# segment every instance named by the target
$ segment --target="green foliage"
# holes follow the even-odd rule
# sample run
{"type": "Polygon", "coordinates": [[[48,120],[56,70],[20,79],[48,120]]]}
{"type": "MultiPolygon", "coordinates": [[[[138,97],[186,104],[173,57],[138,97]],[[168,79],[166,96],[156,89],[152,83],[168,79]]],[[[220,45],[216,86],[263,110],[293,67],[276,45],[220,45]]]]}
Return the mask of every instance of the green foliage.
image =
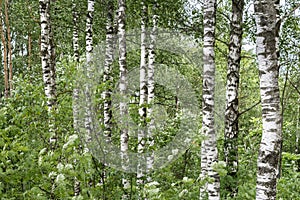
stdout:
{"type": "MultiPolygon", "coordinates": [[[[49,137],[48,116],[39,55],[40,47],[39,6],[38,1],[10,0],[10,21],[14,51],[13,63],[14,87],[12,98],[0,99],[0,199],[20,199],[37,200],[60,199],[121,199],[123,192],[121,179],[124,174],[115,169],[105,166],[92,156],[80,139],[73,126],[73,90],[76,84],[73,80],[76,73],[76,64],[73,60],[72,33],[72,0],[52,1],[52,17],[57,58],[56,66],[57,78],[57,105],[54,113],[56,132],[59,138],[54,152],[49,151],[49,137]],[[81,196],[74,197],[74,185],[75,177],[80,182],[81,196]],[[28,39],[30,35],[32,42],[31,56],[28,58],[28,39]],[[31,63],[29,68],[29,58],[31,63]]],[[[299,24],[299,16],[289,15],[282,27],[280,48],[281,54],[280,84],[283,102],[283,150],[281,170],[281,176],[278,182],[278,198],[283,200],[300,199],[300,178],[299,169],[300,165],[299,146],[295,141],[299,135],[299,49],[297,45],[300,33],[299,24]]],[[[262,129],[260,104],[253,107],[260,99],[258,73],[254,52],[243,50],[240,74],[239,109],[240,113],[239,122],[240,133],[238,151],[239,155],[238,194],[234,199],[243,200],[255,200],[257,155],[261,138],[262,129]]],[[[197,39],[199,43],[189,49],[189,55],[178,55],[160,50],[156,52],[156,62],[177,70],[189,81],[201,105],[202,76],[201,61],[202,56],[198,49],[201,45],[203,16],[198,7],[185,0],[159,0],[159,27],[177,30],[197,39]]],[[[200,186],[211,180],[200,180],[200,145],[203,138],[200,133],[201,124],[198,135],[189,148],[173,162],[150,174],[152,180],[140,191],[136,191],[136,174],[128,174],[132,182],[130,191],[132,199],[136,199],[138,192],[152,200],[159,199],[165,200],[172,199],[198,199],[200,186]]],[[[219,162],[214,167],[221,177],[221,199],[232,199],[224,189],[229,184],[233,182],[233,178],[228,175],[223,160],[223,120],[225,97],[225,82],[227,70],[227,61],[229,30],[230,3],[220,1],[217,15],[216,48],[217,79],[216,94],[216,130],[218,134],[219,162]]],[[[169,143],[176,134],[180,126],[180,119],[176,108],[175,95],[162,85],[156,84],[154,106],[161,106],[156,115],[161,117],[162,132],[155,134],[156,141],[154,149],[160,148],[169,143]]],[[[96,1],[94,23],[94,46],[105,40],[106,1],[96,1]]],[[[85,20],[87,0],[76,0],[79,16],[79,40],[80,54],[84,59],[85,45],[85,20]]],[[[127,4],[127,29],[140,29],[140,1],[129,0],[127,4]]],[[[255,40],[254,20],[251,13],[245,12],[244,36],[246,44],[255,40]]],[[[107,86],[99,76],[99,84],[95,88],[98,119],[102,120],[102,103],[101,94],[107,86]]],[[[137,50],[127,53],[127,62],[129,71],[139,66],[141,52],[137,50]]],[[[134,122],[138,123],[139,118],[138,111],[138,96],[133,96],[129,111],[134,122]]],[[[119,146],[119,128],[114,120],[112,142],[119,146]]],[[[112,86],[117,84],[119,73],[117,60],[114,61],[112,86]]],[[[282,12],[288,13],[295,8],[296,1],[287,2],[282,12]]],[[[130,140],[130,150],[137,151],[136,137],[130,140]]],[[[149,14],[153,13],[153,1],[147,1],[149,14]]],[[[1,76],[0,92],[4,89],[3,76],[1,76]]],[[[102,64],[98,70],[104,70],[102,64]]],[[[116,9],[117,1],[113,1],[116,9]]],[[[182,47],[188,46],[183,42],[182,47]]]]}

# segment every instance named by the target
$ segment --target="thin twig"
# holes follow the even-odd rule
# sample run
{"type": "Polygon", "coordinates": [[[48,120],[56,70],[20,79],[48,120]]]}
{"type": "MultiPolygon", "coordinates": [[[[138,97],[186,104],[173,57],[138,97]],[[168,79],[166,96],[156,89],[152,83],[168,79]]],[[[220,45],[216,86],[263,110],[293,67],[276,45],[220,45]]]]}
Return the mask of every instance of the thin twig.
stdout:
{"type": "Polygon", "coordinates": [[[291,85],[292,85],[299,95],[300,95],[300,91],[297,87],[297,86],[294,85],[290,80],[289,78],[288,81],[291,85]]]}
{"type": "Polygon", "coordinates": [[[249,111],[258,105],[261,101],[260,99],[259,101],[250,107],[245,110],[241,112],[240,112],[238,116],[240,116],[245,113],[249,111]]]}

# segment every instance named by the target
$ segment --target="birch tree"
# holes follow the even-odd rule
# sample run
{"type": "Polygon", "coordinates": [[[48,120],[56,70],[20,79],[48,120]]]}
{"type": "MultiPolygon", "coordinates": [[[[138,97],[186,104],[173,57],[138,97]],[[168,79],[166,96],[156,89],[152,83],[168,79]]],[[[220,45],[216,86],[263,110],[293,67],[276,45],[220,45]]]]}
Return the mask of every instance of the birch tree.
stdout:
{"type": "Polygon", "coordinates": [[[239,130],[238,123],[238,115],[239,117],[238,105],[239,76],[241,55],[242,37],[242,33],[243,11],[244,4],[243,0],[232,0],[232,11],[230,29],[230,38],[228,58],[227,80],[226,87],[226,100],[225,123],[225,136],[224,147],[225,157],[228,175],[232,177],[233,182],[231,184],[229,181],[227,188],[228,192],[230,192],[230,196],[233,197],[237,194],[238,184],[237,180],[238,162],[238,134],[239,130]]]}
{"type": "Polygon", "coordinates": [[[72,8],[73,24],[73,47],[74,57],[76,62],[79,62],[80,57],[79,56],[79,45],[78,40],[79,42],[78,28],[79,30],[78,24],[78,20],[79,18],[76,4],[74,0],[72,0],[72,8]]]}
{"type": "Polygon", "coordinates": [[[279,17],[279,0],[257,0],[254,2],[255,18],[257,28],[256,37],[256,51],[259,69],[260,79],[260,91],[262,111],[262,118],[263,128],[262,137],[259,150],[258,161],[256,195],[256,199],[266,199],[271,200],[276,199],[276,178],[278,171],[279,158],[281,150],[282,130],[282,118],[280,108],[280,98],[278,81],[279,71],[279,63],[278,65],[279,54],[277,50],[279,37],[280,20],[279,17]]]}
{"type": "Polygon", "coordinates": [[[2,57],[3,61],[4,73],[4,95],[5,97],[9,97],[9,71],[7,63],[7,47],[5,35],[4,25],[4,21],[2,11],[2,0],[0,0],[0,18],[1,16],[0,23],[1,39],[3,51],[2,57]]]}
{"type": "Polygon", "coordinates": [[[216,135],[214,125],[214,101],[215,79],[215,54],[214,50],[215,38],[215,30],[216,8],[216,0],[206,0],[203,5],[204,5],[203,11],[204,15],[204,34],[203,57],[203,89],[202,100],[203,98],[202,107],[203,116],[202,125],[202,129],[203,135],[207,138],[202,142],[201,151],[201,177],[203,178],[208,177],[212,179],[212,181],[205,184],[205,186],[200,189],[200,199],[205,199],[206,191],[208,195],[208,199],[212,200],[215,199],[220,199],[220,182],[218,173],[213,170],[213,166],[217,163],[218,159],[218,154],[216,140],[216,135]]]}
{"type": "MultiPolygon", "coordinates": [[[[128,127],[126,121],[124,120],[124,116],[128,116],[128,107],[125,98],[127,90],[127,77],[126,54],[126,17],[125,13],[126,9],[126,0],[118,0],[118,33],[119,55],[119,63],[120,73],[119,77],[120,81],[119,88],[121,97],[120,104],[120,116],[122,116],[122,120],[121,122],[122,126],[120,132],[121,142],[120,140],[121,152],[122,167],[124,171],[127,171],[129,165],[128,148],[128,142],[129,138],[128,131],[128,127]]],[[[123,190],[124,188],[124,194],[122,195],[122,199],[129,199],[129,195],[128,191],[130,187],[130,183],[128,178],[124,173],[122,180],[123,190]]]]}
{"type": "Polygon", "coordinates": [[[112,104],[111,100],[112,86],[112,65],[114,58],[114,32],[115,34],[114,25],[114,10],[113,1],[109,0],[107,4],[107,11],[106,32],[106,45],[105,56],[104,71],[103,80],[105,84],[105,91],[103,92],[104,108],[104,118],[103,122],[105,130],[104,131],[105,136],[107,136],[107,140],[110,141],[111,134],[112,128],[112,113],[111,108],[112,104]]]}
{"type": "MultiPolygon", "coordinates": [[[[150,33],[150,40],[148,54],[148,72],[147,70],[148,78],[148,91],[147,102],[148,104],[147,117],[149,121],[147,132],[147,138],[148,148],[150,152],[153,151],[154,143],[153,132],[155,128],[153,116],[153,102],[155,94],[154,95],[155,83],[154,79],[155,61],[156,52],[155,49],[156,41],[158,28],[158,24],[157,26],[159,15],[158,17],[157,12],[158,2],[155,0],[153,4],[152,11],[152,29],[150,33]]],[[[154,162],[154,156],[152,152],[151,156],[147,157],[147,170],[148,174],[147,181],[150,182],[151,180],[149,173],[152,170],[154,162]]]]}
{"type": "MultiPolygon", "coordinates": [[[[93,25],[94,5],[94,0],[88,0],[87,14],[86,21],[86,62],[87,70],[86,68],[87,73],[87,77],[90,81],[92,74],[91,69],[92,71],[92,69],[91,65],[93,48],[93,25]]],[[[87,83],[87,85],[85,89],[86,102],[87,104],[85,122],[85,126],[87,133],[87,137],[86,139],[88,143],[91,139],[92,129],[92,116],[91,93],[89,83],[87,83]]]]}
{"type": "MultiPolygon", "coordinates": [[[[147,109],[147,59],[148,55],[147,50],[147,32],[146,28],[147,22],[148,8],[144,1],[142,1],[141,4],[141,47],[140,70],[140,77],[139,82],[140,88],[139,110],[140,122],[140,128],[138,131],[138,154],[142,154],[144,152],[145,144],[146,131],[145,129],[146,125],[147,109]]],[[[137,186],[140,192],[143,187],[144,183],[144,174],[146,167],[145,162],[144,164],[144,160],[140,155],[139,162],[137,168],[137,186]]]]}
{"type": "Polygon", "coordinates": [[[54,125],[53,112],[56,101],[56,97],[55,93],[56,91],[55,74],[53,66],[55,65],[51,62],[52,56],[51,52],[55,51],[50,49],[55,47],[50,47],[50,42],[51,38],[50,34],[51,32],[50,9],[50,0],[39,0],[40,5],[41,39],[41,59],[43,75],[44,87],[45,94],[47,99],[47,103],[49,115],[49,131],[51,135],[50,138],[50,149],[54,151],[56,140],[57,140],[54,129],[54,125]]]}
{"type": "Polygon", "coordinates": [[[8,0],[5,0],[5,19],[7,40],[8,54],[8,58],[7,62],[9,69],[9,84],[10,96],[12,95],[13,85],[13,71],[12,54],[11,36],[10,26],[9,19],[8,9],[9,11],[8,4],[8,0]]]}

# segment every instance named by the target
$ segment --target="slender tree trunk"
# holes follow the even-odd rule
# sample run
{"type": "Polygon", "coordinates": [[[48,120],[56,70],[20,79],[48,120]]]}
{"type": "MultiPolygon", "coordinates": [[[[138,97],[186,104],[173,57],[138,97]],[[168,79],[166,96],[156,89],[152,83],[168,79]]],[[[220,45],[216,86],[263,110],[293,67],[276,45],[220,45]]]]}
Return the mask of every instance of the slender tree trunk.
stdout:
{"type": "MultiPolygon", "coordinates": [[[[147,48],[147,29],[146,31],[147,24],[147,20],[148,10],[147,6],[143,0],[141,3],[141,48],[140,71],[140,77],[139,82],[140,88],[139,111],[140,120],[140,124],[138,132],[138,154],[141,155],[143,154],[145,146],[146,128],[147,106],[146,107],[147,101],[147,55],[148,57],[147,48]]],[[[140,199],[142,198],[141,194],[144,186],[145,173],[146,167],[146,163],[142,156],[139,156],[139,162],[137,168],[137,185],[140,199]]]]}
{"type": "Polygon", "coordinates": [[[151,120],[149,120],[147,138],[148,136],[147,144],[148,142],[148,148],[151,153],[152,150],[152,154],[147,159],[147,170],[148,174],[147,178],[147,182],[150,182],[151,180],[150,172],[153,168],[154,162],[154,152],[153,154],[154,140],[153,133],[155,128],[153,114],[153,103],[155,94],[154,93],[154,89],[155,89],[154,85],[155,83],[154,78],[155,62],[155,58],[156,54],[155,49],[157,33],[158,29],[157,24],[158,19],[157,10],[158,4],[156,0],[155,0],[153,6],[152,25],[152,29],[150,33],[150,40],[148,58],[149,58],[148,65],[148,91],[147,104],[148,102],[147,118],[151,120]]]}
{"type": "Polygon", "coordinates": [[[32,60],[31,62],[32,54],[32,39],[31,32],[29,32],[28,35],[28,50],[27,48],[28,56],[28,69],[31,73],[31,64],[32,60]]]}
{"type": "Polygon", "coordinates": [[[104,122],[103,122],[105,129],[104,133],[107,138],[107,142],[110,142],[112,127],[112,112],[111,108],[112,102],[111,103],[112,83],[112,66],[114,58],[114,37],[115,39],[114,32],[115,34],[114,25],[114,10],[113,1],[109,0],[107,4],[107,9],[108,9],[107,13],[106,32],[106,50],[105,54],[104,73],[103,80],[105,84],[105,91],[103,92],[104,106],[104,122]]]}
{"type": "Polygon", "coordinates": [[[88,6],[86,22],[86,59],[87,63],[91,62],[91,58],[93,50],[93,26],[92,28],[93,23],[94,7],[94,0],[88,0],[88,6]]]}
{"type": "MultiPolygon", "coordinates": [[[[91,89],[92,87],[90,84],[89,80],[91,80],[93,75],[92,72],[92,67],[93,63],[92,63],[93,41],[93,23],[94,9],[94,5],[95,1],[93,0],[88,0],[87,3],[88,3],[86,21],[86,38],[85,36],[86,42],[86,71],[87,79],[84,93],[85,95],[86,104],[85,117],[85,127],[86,133],[85,138],[85,142],[89,143],[92,141],[93,133],[93,128],[92,107],[92,93],[91,89]]],[[[90,179],[88,184],[91,188],[93,184],[94,186],[94,180],[90,179]]]]}
{"type": "Polygon", "coordinates": [[[280,24],[279,17],[279,0],[256,0],[254,3],[256,26],[257,24],[256,43],[256,50],[260,75],[260,89],[262,109],[263,132],[258,157],[257,183],[256,190],[256,199],[266,199],[271,200],[276,199],[276,176],[277,178],[279,159],[281,150],[282,130],[282,118],[280,110],[280,98],[278,82],[279,70],[278,60],[279,56],[277,48],[280,24]]]}
{"type": "Polygon", "coordinates": [[[80,58],[79,55],[79,45],[78,40],[79,42],[78,27],[78,20],[79,16],[78,15],[77,8],[76,4],[74,0],[72,0],[72,7],[73,23],[73,48],[75,61],[78,63],[80,58]]]}
{"type": "Polygon", "coordinates": [[[3,57],[4,75],[4,80],[5,88],[4,95],[6,98],[9,97],[9,72],[7,64],[7,46],[5,36],[4,25],[4,21],[2,11],[2,0],[0,0],[0,8],[1,14],[0,12],[1,17],[0,22],[1,22],[0,27],[1,34],[1,38],[3,50],[3,57]]]}
{"type": "MultiPolygon", "coordinates": [[[[91,68],[92,62],[93,42],[93,29],[92,25],[93,25],[94,5],[94,0],[88,0],[88,5],[86,23],[86,60],[87,72],[87,76],[89,80],[92,78],[92,66],[91,68]]],[[[91,91],[91,87],[88,82],[85,91],[86,101],[87,105],[86,112],[85,127],[87,132],[87,136],[86,140],[87,142],[91,141],[92,137],[92,129],[93,131],[92,122],[92,112],[91,91]]]]}
{"type": "MultiPolygon", "coordinates": [[[[55,130],[55,126],[54,113],[56,101],[55,88],[55,59],[53,58],[53,54],[55,58],[53,43],[52,45],[53,35],[51,30],[50,9],[50,0],[39,0],[40,6],[40,11],[41,33],[41,59],[43,75],[44,87],[46,98],[47,99],[48,113],[49,121],[48,119],[50,137],[49,139],[49,143],[51,153],[53,153],[56,147],[57,137],[55,130]]],[[[55,184],[54,179],[52,179],[51,199],[54,199],[54,192],[56,187],[55,184]]]]}
{"type": "Polygon", "coordinates": [[[9,84],[10,96],[12,95],[13,85],[13,73],[12,58],[12,54],[11,37],[10,26],[9,22],[8,7],[8,0],[5,0],[5,20],[7,35],[7,39],[8,53],[8,57],[9,75],[9,84]]]}
{"type": "Polygon", "coordinates": [[[50,35],[51,31],[50,18],[50,1],[48,0],[40,0],[40,6],[41,28],[41,54],[43,73],[44,84],[45,88],[45,92],[47,99],[47,104],[50,111],[53,107],[55,103],[55,89],[52,80],[52,68],[51,53],[52,51],[50,45],[50,35]]]}
{"type": "MultiPolygon", "coordinates": [[[[297,112],[297,116],[296,121],[297,119],[296,126],[296,142],[295,146],[296,144],[295,152],[296,154],[300,154],[300,141],[299,143],[300,137],[300,132],[299,128],[300,122],[300,98],[298,98],[298,105],[297,112]]],[[[300,161],[298,158],[297,163],[297,172],[300,172],[300,161]]]]}
{"type": "MultiPolygon", "coordinates": [[[[102,92],[103,104],[103,119],[104,131],[104,135],[106,138],[106,142],[109,143],[111,142],[112,130],[112,111],[111,109],[112,105],[112,101],[111,97],[112,93],[112,67],[114,59],[115,30],[114,25],[114,4],[112,0],[108,0],[107,4],[107,8],[106,31],[106,40],[104,70],[103,81],[105,84],[105,89],[103,93],[102,92]]],[[[105,182],[107,176],[106,165],[105,160],[103,164],[102,162],[102,168],[101,177],[104,190],[103,193],[103,199],[106,199],[105,195],[106,191],[105,182]]]]}
{"type": "Polygon", "coordinates": [[[217,163],[218,159],[218,154],[216,140],[216,135],[214,125],[214,101],[215,79],[215,54],[214,50],[215,38],[215,30],[216,8],[216,0],[204,0],[204,35],[203,58],[203,92],[202,96],[203,100],[202,106],[203,112],[203,116],[202,127],[203,135],[207,138],[202,142],[201,153],[201,177],[208,177],[213,180],[200,189],[200,199],[205,199],[206,193],[207,192],[209,200],[215,200],[220,199],[220,182],[218,173],[213,170],[213,165],[217,163]]]}
{"type": "Polygon", "coordinates": [[[238,109],[238,100],[239,78],[240,64],[241,56],[242,36],[243,10],[244,4],[243,0],[232,0],[232,9],[230,37],[229,49],[228,64],[227,74],[226,97],[225,125],[225,134],[224,149],[227,169],[228,175],[232,177],[233,182],[228,184],[226,188],[230,194],[231,197],[233,197],[237,194],[238,186],[237,174],[238,168],[238,134],[239,130],[238,125],[238,118],[239,114],[238,109]]]}
{"type": "MultiPolygon", "coordinates": [[[[118,8],[119,6],[118,15],[118,21],[119,55],[120,78],[119,88],[121,97],[120,106],[120,116],[128,116],[128,107],[126,101],[124,100],[127,93],[127,76],[126,53],[126,16],[125,12],[126,8],[126,0],[118,0],[118,8]]],[[[129,138],[128,131],[128,126],[126,121],[122,120],[121,124],[122,124],[120,135],[121,137],[121,151],[122,167],[124,171],[127,171],[129,165],[128,148],[128,142],[129,138]]],[[[123,190],[124,188],[124,194],[122,195],[122,199],[129,199],[130,180],[128,178],[125,173],[122,180],[123,190]]]]}

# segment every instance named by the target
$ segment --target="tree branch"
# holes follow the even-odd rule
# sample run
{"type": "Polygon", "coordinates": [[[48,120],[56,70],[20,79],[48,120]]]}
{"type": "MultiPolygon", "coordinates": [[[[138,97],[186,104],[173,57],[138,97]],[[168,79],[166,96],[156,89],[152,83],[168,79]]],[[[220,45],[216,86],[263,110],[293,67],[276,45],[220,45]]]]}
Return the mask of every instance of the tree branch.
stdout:
{"type": "Polygon", "coordinates": [[[290,12],[286,14],[280,19],[282,23],[283,22],[287,19],[287,18],[291,16],[291,14],[297,10],[299,7],[300,9],[300,3],[294,7],[290,12]]]}
{"type": "Polygon", "coordinates": [[[298,86],[296,86],[292,83],[290,79],[287,79],[288,81],[293,87],[297,92],[300,96],[300,90],[296,87],[298,86]]]}
{"type": "Polygon", "coordinates": [[[240,116],[245,113],[249,111],[258,105],[261,101],[260,99],[259,101],[250,107],[243,111],[238,114],[238,116],[240,116]]]}

